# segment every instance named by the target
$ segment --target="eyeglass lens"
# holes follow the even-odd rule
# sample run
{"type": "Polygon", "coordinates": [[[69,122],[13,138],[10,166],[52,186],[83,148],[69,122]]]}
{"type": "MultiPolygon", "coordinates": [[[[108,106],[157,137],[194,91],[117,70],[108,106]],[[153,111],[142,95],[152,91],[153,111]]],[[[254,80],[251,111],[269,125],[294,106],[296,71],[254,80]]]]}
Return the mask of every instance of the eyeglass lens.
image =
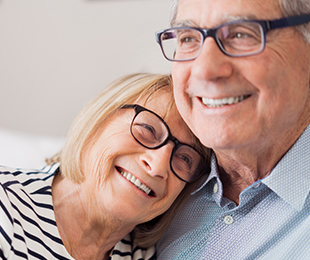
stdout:
{"type": "MultiPolygon", "coordinates": [[[[218,45],[223,52],[229,55],[234,56],[252,55],[260,52],[263,47],[263,39],[264,35],[262,27],[259,23],[248,21],[244,21],[240,22],[235,22],[226,24],[214,29],[216,30],[215,39],[218,45]]],[[[199,55],[204,39],[203,31],[193,28],[180,27],[182,28],[173,28],[164,32],[161,36],[162,49],[166,57],[171,60],[188,60],[196,58],[199,55]]]]}
{"type": "MultiPolygon", "coordinates": [[[[147,148],[154,149],[159,148],[167,142],[170,133],[162,119],[157,116],[149,111],[142,111],[135,116],[131,125],[131,132],[135,139],[142,145],[147,148]]],[[[205,164],[200,154],[191,147],[187,145],[183,144],[178,144],[174,149],[171,156],[170,163],[172,171],[181,179],[187,182],[191,182],[198,178],[203,172],[204,167],[203,165],[205,164]]]]}

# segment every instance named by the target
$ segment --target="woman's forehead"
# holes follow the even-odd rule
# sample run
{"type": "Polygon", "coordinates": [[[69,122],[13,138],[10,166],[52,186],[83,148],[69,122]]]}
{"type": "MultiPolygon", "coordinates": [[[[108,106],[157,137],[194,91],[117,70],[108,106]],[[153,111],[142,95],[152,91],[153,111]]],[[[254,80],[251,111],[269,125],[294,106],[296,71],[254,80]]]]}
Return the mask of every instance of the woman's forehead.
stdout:
{"type": "Polygon", "coordinates": [[[136,103],[154,112],[164,119],[168,126],[172,135],[177,138],[180,142],[192,145],[194,144],[194,139],[190,132],[190,131],[186,124],[183,120],[178,111],[175,104],[172,93],[166,90],[160,90],[153,94],[150,98],[146,99],[141,99],[136,103]]]}
{"type": "Polygon", "coordinates": [[[166,88],[163,88],[152,93],[144,96],[135,102],[136,103],[154,112],[160,116],[161,116],[164,120],[167,115],[169,111],[174,104],[173,95],[171,91],[166,88]]]}

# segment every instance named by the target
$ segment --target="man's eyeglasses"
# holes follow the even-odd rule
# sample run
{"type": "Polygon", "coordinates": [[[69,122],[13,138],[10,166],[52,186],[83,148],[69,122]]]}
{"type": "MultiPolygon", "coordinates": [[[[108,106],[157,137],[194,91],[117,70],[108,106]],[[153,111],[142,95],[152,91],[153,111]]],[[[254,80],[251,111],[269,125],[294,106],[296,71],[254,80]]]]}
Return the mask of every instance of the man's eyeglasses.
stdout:
{"type": "Polygon", "coordinates": [[[175,145],[172,152],[170,160],[170,166],[173,173],[181,180],[187,183],[193,182],[199,178],[202,175],[210,172],[210,169],[203,157],[192,147],[186,144],[181,143],[174,137],[171,134],[168,126],[160,116],[153,112],[141,106],[136,104],[132,105],[125,105],[121,107],[122,109],[133,108],[135,111],[135,115],[132,120],[130,128],[130,132],[136,141],[143,146],[149,149],[157,149],[165,145],[170,139],[175,145]]]}
{"type": "Polygon", "coordinates": [[[184,61],[193,60],[199,56],[203,45],[204,40],[208,37],[212,37],[215,41],[222,52],[227,55],[233,57],[241,57],[255,55],[260,53],[264,50],[266,43],[266,34],[271,30],[289,27],[303,24],[310,21],[310,14],[295,16],[274,20],[241,20],[225,23],[214,28],[209,29],[205,29],[190,27],[179,27],[167,29],[156,33],[156,38],[166,59],[170,61],[184,61]]]}

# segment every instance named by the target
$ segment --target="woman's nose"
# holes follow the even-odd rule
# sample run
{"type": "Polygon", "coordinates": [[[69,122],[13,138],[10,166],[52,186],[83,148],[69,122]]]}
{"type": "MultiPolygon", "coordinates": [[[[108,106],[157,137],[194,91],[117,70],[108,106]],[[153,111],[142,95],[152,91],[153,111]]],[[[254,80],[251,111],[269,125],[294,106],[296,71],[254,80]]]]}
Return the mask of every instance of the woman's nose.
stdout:
{"type": "Polygon", "coordinates": [[[172,143],[168,142],[168,143],[161,147],[157,149],[146,149],[145,153],[141,156],[141,162],[142,166],[149,175],[163,179],[167,179],[170,169],[170,159],[174,145],[172,143]]]}
{"type": "Polygon", "coordinates": [[[193,61],[192,70],[192,75],[197,76],[206,80],[211,81],[215,81],[215,80],[229,77],[232,73],[233,69],[232,70],[232,65],[230,61],[231,57],[229,57],[222,52],[217,44],[213,38],[207,37],[204,42],[200,53],[198,57],[193,61]]]}

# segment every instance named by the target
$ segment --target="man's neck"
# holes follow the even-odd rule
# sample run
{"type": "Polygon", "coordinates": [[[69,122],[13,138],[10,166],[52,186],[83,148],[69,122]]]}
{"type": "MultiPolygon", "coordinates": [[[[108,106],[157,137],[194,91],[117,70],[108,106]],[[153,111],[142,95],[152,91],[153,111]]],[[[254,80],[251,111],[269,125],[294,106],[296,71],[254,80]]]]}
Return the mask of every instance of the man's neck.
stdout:
{"type": "Polygon", "coordinates": [[[218,164],[220,178],[223,184],[223,194],[224,196],[239,205],[239,195],[245,188],[251,185],[255,182],[268,176],[276,165],[293,145],[303,132],[309,123],[308,123],[298,130],[294,130],[278,138],[280,141],[269,142],[267,141],[259,147],[247,149],[244,148],[240,149],[220,150],[215,152],[218,164]]]}

